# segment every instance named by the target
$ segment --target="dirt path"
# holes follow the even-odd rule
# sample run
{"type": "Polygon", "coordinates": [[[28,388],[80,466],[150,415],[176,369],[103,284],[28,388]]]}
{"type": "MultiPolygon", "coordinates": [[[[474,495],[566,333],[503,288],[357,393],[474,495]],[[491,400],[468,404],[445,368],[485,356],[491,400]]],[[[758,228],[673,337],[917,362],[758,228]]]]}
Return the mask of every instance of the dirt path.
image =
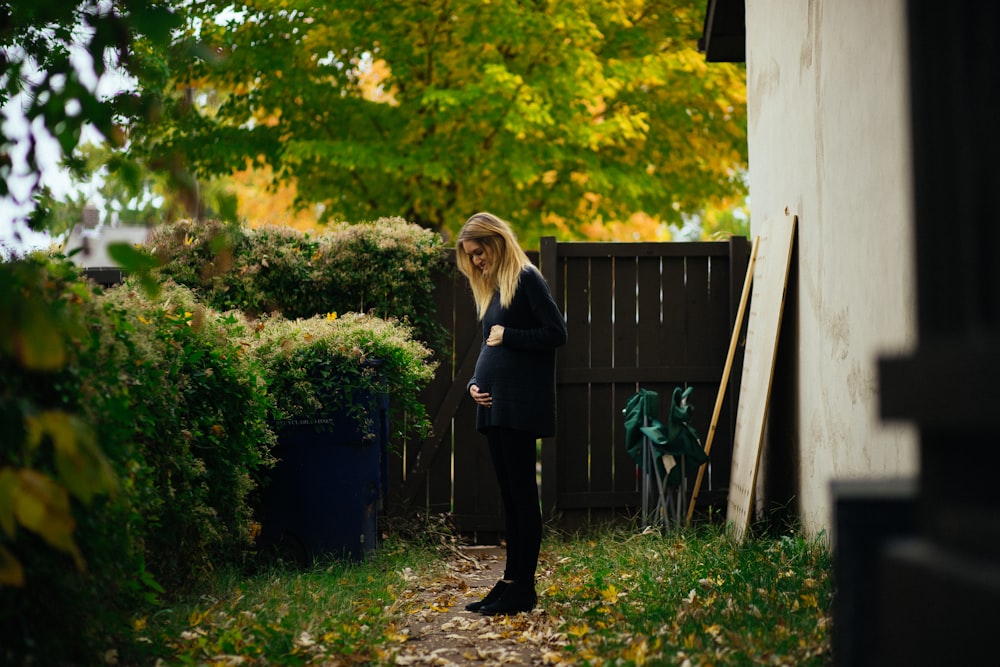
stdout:
{"type": "Polygon", "coordinates": [[[408,637],[395,662],[399,665],[558,665],[566,655],[559,650],[566,643],[565,636],[555,630],[559,624],[545,609],[544,596],[540,595],[539,606],[531,612],[509,616],[489,617],[465,611],[465,605],[484,596],[503,574],[503,549],[496,547],[464,547],[457,551],[439,580],[421,583],[422,590],[416,591],[416,599],[421,605],[410,617],[402,630],[408,637]]]}

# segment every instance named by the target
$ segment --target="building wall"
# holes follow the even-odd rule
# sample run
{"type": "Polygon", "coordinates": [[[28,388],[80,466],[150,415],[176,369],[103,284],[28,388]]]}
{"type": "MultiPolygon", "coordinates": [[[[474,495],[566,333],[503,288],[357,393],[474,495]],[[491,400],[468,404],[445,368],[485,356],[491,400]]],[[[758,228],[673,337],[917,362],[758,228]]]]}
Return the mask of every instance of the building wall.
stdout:
{"type": "Polygon", "coordinates": [[[78,265],[85,268],[111,268],[119,266],[110,256],[108,252],[108,246],[115,243],[141,244],[147,241],[151,229],[144,226],[123,225],[116,227],[104,226],[99,229],[82,225],[76,225],[71,231],[65,243],[64,250],[66,254],[74,253],[70,257],[78,265]]]}
{"type": "Polygon", "coordinates": [[[748,126],[752,234],[760,234],[771,219],[788,214],[798,215],[797,243],[778,359],[787,369],[776,374],[758,489],[759,506],[791,504],[810,532],[828,530],[832,524],[830,480],[916,474],[918,464],[916,430],[907,424],[883,424],[878,413],[878,357],[912,350],[916,338],[908,94],[904,0],[747,0],[747,38],[748,126]]]}

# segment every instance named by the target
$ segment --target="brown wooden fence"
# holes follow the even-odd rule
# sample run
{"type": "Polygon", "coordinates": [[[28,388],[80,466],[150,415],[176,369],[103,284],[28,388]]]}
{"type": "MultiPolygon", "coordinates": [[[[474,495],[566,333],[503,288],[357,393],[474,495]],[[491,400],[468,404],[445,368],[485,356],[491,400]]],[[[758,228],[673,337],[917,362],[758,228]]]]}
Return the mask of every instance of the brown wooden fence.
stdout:
{"type": "MultiPolygon", "coordinates": [[[[625,450],[623,409],[628,398],[641,387],[659,392],[663,419],[673,387],[693,386],[690,401],[695,407],[692,423],[703,439],[707,436],[745,277],[750,247],[744,237],[721,242],[671,243],[558,243],[550,237],[542,240],[540,252],[528,254],[539,265],[567,319],[568,341],[557,356],[558,430],[555,437],[543,439],[540,454],[540,486],[545,519],[567,529],[636,513],[640,504],[639,481],[634,462],[625,450]]],[[[481,333],[467,281],[455,271],[441,278],[435,293],[438,320],[450,335],[450,347],[441,352],[437,376],[423,395],[434,424],[433,436],[422,442],[398,443],[390,462],[389,512],[414,510],[451,514],[460,533],[492,542],[503,528],[499,499],[484,438],[474,429],[475,409],[465,390],[478,356],[481,333]]],[[[737,353],[712,446],[711,459],[699,496],[699,507],[725,507],[742,355],[737,353]]]]}

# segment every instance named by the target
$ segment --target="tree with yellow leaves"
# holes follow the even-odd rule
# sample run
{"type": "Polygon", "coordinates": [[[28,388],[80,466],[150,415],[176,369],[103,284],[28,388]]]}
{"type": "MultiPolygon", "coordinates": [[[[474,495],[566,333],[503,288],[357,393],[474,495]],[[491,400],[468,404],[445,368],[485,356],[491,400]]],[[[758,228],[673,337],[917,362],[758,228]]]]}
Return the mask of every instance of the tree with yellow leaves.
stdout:
{"type": "Polygon", "coordinates": [[[136,128],[133,152],[157,159],[183,154],[194,172],[202,176],[227,175],[244,168],[247,160],[270,171],[278,185],[295,184],[297,206],[317,208],[322,219],[356,221],[394,214],[444,232],[455,230],[470,213],[487,208],[513,220],[524,243],[553,232],[563,238],[662,237],[666,227],[745,192],[746,141],[745,76],[740,65],[707,63],[696,47],[703,20],[703,4],[694,0],[461,0],[405,0],[390,4],[343,0],[305,4],[286,0],[245,0],[233,3],[201,2],[186,6],[188,33],[210,47],[203,58],[170,61],[170,77],[157,86],[147,81],[142,93],[164,112],[161,124],[136,128]]]}

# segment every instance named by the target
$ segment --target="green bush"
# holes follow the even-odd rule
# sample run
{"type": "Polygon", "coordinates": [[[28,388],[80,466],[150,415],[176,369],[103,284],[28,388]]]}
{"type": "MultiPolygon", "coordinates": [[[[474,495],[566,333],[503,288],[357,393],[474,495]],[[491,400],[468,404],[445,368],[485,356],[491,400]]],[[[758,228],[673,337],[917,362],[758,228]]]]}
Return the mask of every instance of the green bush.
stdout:
{"type": "Polygon", "coordinates": [[[196,577],[224,561],[236,562],[251,545],[250,493],[256,471],[269,464],[271,404],[255,360],[238,344],[240,320],[199,307],[188,290],[166,285],[156,300],[127,285],[105,293],[80,280],[71,264],[34,257],[4,268],[4,277],[21,281],[11,302],[0,304],[7,319],[0,349],[0,417],[4,440],[0,454],[0,565],[16,562],[23,568],[23,581],[0,589],[0,659],[20,662],[28,656],[42,665],[65,661],[88,663],[116,635],[126,630],[133,612],[160,591],[174,596],[196,577]],[[42,337],[55,352],[51,360],[28,350],[31,332],[42,337]]]}
{"type": "MultiPolygon", "coordinates": [[[[163,584],[179,588],[221,560],[237,560],[251,544],[252,518],[248,500],[256,471],[271,464],[269,452],[275,438],[269,426],[272,403],[258,364],[237,341],[243,333],[243,321],[234,314],[219,314],[199,304],[187,289],[167,283],[155,299],[128,283],[108,291],[102,299],[104,321],[114,324],[103,328],[97,352],[99,366],[117,373],[118,391],[95,392],[85,406],[94,412],[92,420],[122,437],[109,437],[109,442],[128,441],[133,459],[128,482],[145,496],[140,506],[142,521],[152,528],[144,538],[150,569],[163,584]]],[[[107,387],[113,378],[100,378],[107,387]]]]}
{"type": "Polygon", "coordinates": [[[382,218],[372,222],[332,225],[323,234],[313,235],[288,228],[268,227],[249,229],[225,224],[183,221],[155,230],[147,245],[162,261],[161,274],[193,289],[205,303],[220,311],[238,309],[252,317],[275,311],[290,319],[307,318],[332,312],[360,312],[412,322],[417,338],[434,344],[442,333],[435,328],[433,293],[435,273],[446,268],[443,242],[437,234],[399,218],[382,218]]]}
{"type": "Polygon", "coordinates": [[[436,364],[430,361],[431,351],[412,337],[411,328],[405,323],[357,313],[347,313],[341,316],[329,315],[289,321],[278,316],[262,319],[243,342],[262,365],[276,403],[274,420],[314,419],[345,411],[357,418],[363,431],[369,432],[364,397],[384,393],[390,395],[391,424],[401,433],[413,429],[424,434],[430,426],[425,409],[419,398],[420,391],[432,378],[436,364]]]}
{"type": "Polygon", "coordinates": [[[124,602],[132,600],[134,577],[121,576],[121,568],[136,561],[126,532],[116,529],[114,516],[107,522],[94,520],[110,507],[120,507],[123,494],[107,457],[101,451],[95,431],[79,414],[79,357],[88,340],[87,311],[93,296],[72,265],[31,256],[0,265],[0,352],[0,495],[0,661],[22,663],[19,658],[32,653],[43,664],[48,656],[77,659],[96,643],[102,628],[118,619],[124,602]]]}
{"type": "Polygon", "coordinates": [[[436,237],[396,219],[316,238],[274,230],[255,233],[220,225],[204,227],[200,241],[182,226],[170,232],[184,234],[171,246],[185,261],[168,262],[163,272],[192,285],[191,289],[166,279],[155,298],[133,281],[105,291],[82,279],[77,269],[64,259],[36,256],[0,264],[0,280],[12,287],[0,292],[0,502],[0,662],[88,664],[126,633],[131,619],[159,595],[173,598],[204,574],[225,563],[238,563],[252,550],[254,485],[270,464],[275,422],[345,410],[362,420],[368,416],[354,398],[370,394],[390,393],[391,425],[400,432],[430,427],[418,394],[434,374],[431,350],[413,337],[418,320],[375,315],[382,310],[430,314],[430,272],[441,251],[436,237]],[[320,313],[292,320],[275,313],[249,320],[232,305],[254,312],[320,313]],[[367,251],[373,266],[350,256],[367,251]]]}

